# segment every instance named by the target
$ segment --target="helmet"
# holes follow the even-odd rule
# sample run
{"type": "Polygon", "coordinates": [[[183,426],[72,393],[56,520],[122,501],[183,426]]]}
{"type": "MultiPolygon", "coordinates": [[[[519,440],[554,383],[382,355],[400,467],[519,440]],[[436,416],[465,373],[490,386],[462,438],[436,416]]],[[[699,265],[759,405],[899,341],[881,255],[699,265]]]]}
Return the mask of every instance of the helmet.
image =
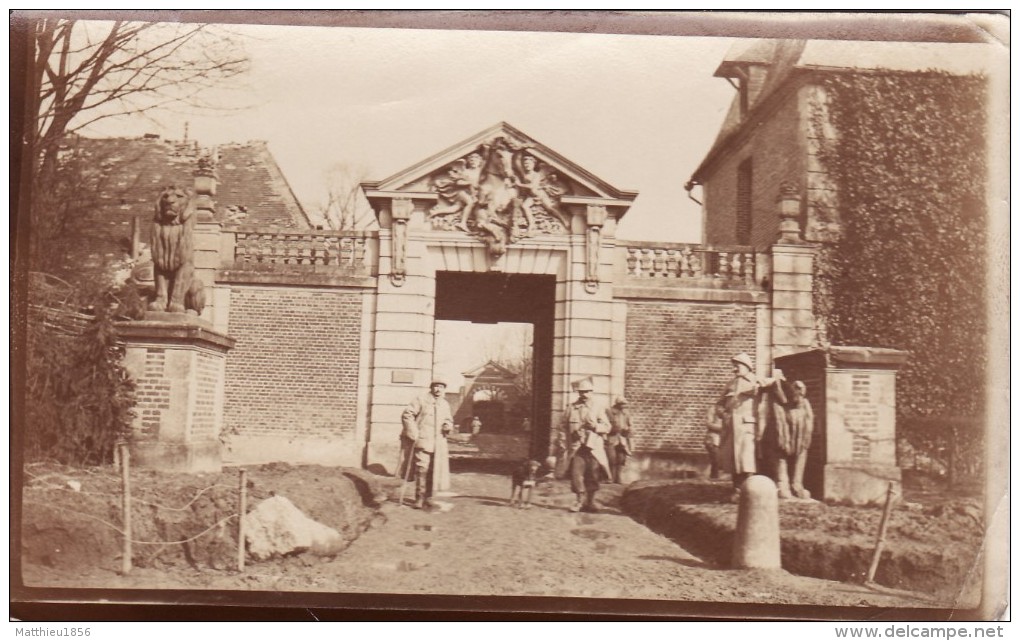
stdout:
{"type": "Polygon", "coordinates": [[[615,398],[614,405],[627,405],[628,403],[627,399],[623,396],[621,395],[615,398]]]}
{"type": "Polygon", "coordinates": [[[436,385],[441,385],[445,387],[448,387],[447,381],[443,377],[438,375],[434,375],[431,380],[429,387],[436,385]]]}
{"type": "Polygon", "coordinates": [[[575,391],[579,392],[584,391],[589,391],[589,392],[594,390],[593,382],[591,377],[585,377],[574,382],[572,385],[575,391]]]}
{"type": "Polygon", "coordinates": [[[741,353],[731,358],[731,362],[745,365],[749,370],[753,370],[754,368],[753,362],[750,356],[746,353],[741,353]]]}

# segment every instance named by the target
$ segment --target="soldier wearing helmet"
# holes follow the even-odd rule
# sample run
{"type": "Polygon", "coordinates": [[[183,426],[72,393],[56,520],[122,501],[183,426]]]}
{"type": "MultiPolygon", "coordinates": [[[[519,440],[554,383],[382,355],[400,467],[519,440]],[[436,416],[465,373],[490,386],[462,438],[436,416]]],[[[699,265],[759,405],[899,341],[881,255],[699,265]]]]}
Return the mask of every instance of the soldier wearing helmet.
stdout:
{"type": "Polygon", "coordinates": [[[754,362],[748,354],[740,353],[730,359],[733,369],[733,378],[728,382],[722,395],[717,402],[723,425],[719,448],[719,464],[722,470],[732,475],[734,488],[738,489],[745,479],[757,472],[756,458],[765,427],[765,421],[758,418],[762,390],[773,384],[774,380],[761,380],[754,374],[754,362]]]}
{"type": "Polygon", "coordinates": [[[608,410],[607,415],[611,426],[606,445],[606,452],[611,473],[610,481],[614,483],[621,484],[621,474],[632,451],[631,446],[632,420],[627,407],[628,403],[626,398],[622,395],[617,397],[612,407],[608,410]]]}
{"type": "Polygon", "coordinates": [[[550,449],[550,456],[558,451],[563,453],[565,466],[569,473],[572,489],[576,496],[576,501],[570,511],[596,512],[595,496],[603,474],[610,474],[605,448],[605,438],[610,430],[610,423],[603,406],[592,397],[594,386],[589,377],[574,382],[573,387],[579,398],[566,407],[557,437],[550,449]]]}

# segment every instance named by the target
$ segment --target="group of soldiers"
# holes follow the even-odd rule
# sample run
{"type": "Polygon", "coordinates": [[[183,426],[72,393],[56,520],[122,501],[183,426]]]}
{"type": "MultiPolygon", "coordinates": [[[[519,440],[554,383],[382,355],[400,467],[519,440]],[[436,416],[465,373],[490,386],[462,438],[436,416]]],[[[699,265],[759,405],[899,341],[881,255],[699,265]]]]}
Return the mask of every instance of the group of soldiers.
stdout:
{"type": "MultiPolygon", "coordinates": [[[[751,357],[742,353],[731,358],[732,376],[715,404],[709,409],[705,445],[709,455],[712,478],[718,478],[720,471],[730,474],[736,490],[750,474],[765,473],[777,480],[780,497],[811,497],[803,485],[804,468],[813,429],[813,414],[803,381],[788,383],[778,370],[772,378],[757,378],[751,357]]],[[[572,383],[578,398],[568,405],[550,443],[546,465],[559,478],[568,477],[576,499],[571,511],[597,512],[595,496],[603,479],[618,484],[631,453],[632,423],[626,398],[619,396],[608,410],[595,399],[591,377],[572,383]]],[[[445,398],[446,381],[434,377],[427,394],[412,401],[402,413],[401,459],[397,470],[406,481],[415,478],[415,508],[430,507],[435,493],[449,489],[449,463],[446,437],[455,429],[451,409],[445,398]]]]}

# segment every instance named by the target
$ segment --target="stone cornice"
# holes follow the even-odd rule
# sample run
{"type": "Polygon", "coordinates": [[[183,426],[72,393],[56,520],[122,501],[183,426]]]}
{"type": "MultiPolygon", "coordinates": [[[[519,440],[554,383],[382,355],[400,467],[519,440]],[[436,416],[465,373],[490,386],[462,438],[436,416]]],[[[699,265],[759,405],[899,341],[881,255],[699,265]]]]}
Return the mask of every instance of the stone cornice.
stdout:
{"type": "Polygon", "coordinates": [[[129,321],[122,321],[115,323],[118,338],[122,341],[134,343],[150,343],[174,345],[191,344],[221,352],[225,352],[233,348],[236,340],[213,329],[211,324],[204,320],[194,316],[185,314],[157,313],[147,313],[145,320],[129,321]]]}

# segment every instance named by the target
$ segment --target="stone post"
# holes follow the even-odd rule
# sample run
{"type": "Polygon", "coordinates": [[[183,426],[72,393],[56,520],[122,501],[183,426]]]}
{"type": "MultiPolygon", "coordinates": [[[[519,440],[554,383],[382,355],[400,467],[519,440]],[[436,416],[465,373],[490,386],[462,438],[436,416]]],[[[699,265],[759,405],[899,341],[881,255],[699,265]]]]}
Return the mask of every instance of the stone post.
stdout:
{"type": "Polygon", "coordinates": [[[755,475],[746,479],[740,489],[740,499],[732,555],[732,567],[740,568],[780,569],[781,565],[781,545],[780,541],[777,487],[769,477],[755,475]]]}
{"type": "Polygon", "coordinates": [[[802,380],[806,385],[807,397],[813,408],[816,423],[805,474],[805,484],[814,496],[829,501],[846,501],[858,504],[882,504],[890,482],[900,483],[901,473],[896,460],[896,372],[907,360],[907,353],[899,350],[862,347],[833,347],[824,350],[816,349],[775,358],[775,366],[783,371],[788,380],[802,380]]]}
{"type": "Polygon", "coordinates": [[[188,472],[220,471],[221,449],[220,435],[223,418],[226,352],[234,346],[234,339],[213,330],[210,324],[191,315],[150,312],[143,321],[125,321],[117,324],[118,335],[125,346],[124,364],[137,386],[136,418],[131,441],[131,458],[139,467],[188,472]]]}
{"type": "Polygon", "coordinates": [[[796,187],[791,182],[783,182],[778,200],[780,220],[780,238],[771,248],[772,261],[771,304],[771,344],[773,357],[809,348],[817,344],[816,327],[813,312],[813,264],[816,248],[801,239],[800,227],[797,218],[800,213],[801,198],[796,187]]]}

